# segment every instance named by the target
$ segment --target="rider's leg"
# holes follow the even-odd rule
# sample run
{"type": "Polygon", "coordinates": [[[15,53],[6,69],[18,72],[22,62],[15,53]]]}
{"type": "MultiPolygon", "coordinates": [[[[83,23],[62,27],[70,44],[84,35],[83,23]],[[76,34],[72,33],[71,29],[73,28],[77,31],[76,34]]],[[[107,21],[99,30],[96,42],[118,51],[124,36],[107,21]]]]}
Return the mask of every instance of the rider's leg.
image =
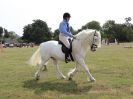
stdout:
{"type": "Polygon", "coordinates": [[[71,61],[71,59],[69,59],[69,52],[70,54],[69,48],[66,47],[65,58],[65,62],[68,63],[68,61],[71,61]]]}
{"type": "Polygon", "coordinates": [[[65,57],[65,61],[67,64],[67,61],[70,61],[69,56],[69,54],[70,44],[68,40],[70,38],[60,34],[59,36],[59,40],[63,42],[63,43],[66,47],[65,57]]]}

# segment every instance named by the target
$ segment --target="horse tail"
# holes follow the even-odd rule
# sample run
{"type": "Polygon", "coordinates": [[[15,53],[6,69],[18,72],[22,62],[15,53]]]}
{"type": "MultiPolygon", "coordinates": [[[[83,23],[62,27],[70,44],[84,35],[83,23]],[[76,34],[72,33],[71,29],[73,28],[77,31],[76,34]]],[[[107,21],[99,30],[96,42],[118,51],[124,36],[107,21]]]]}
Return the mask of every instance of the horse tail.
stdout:
{"type": "Polygon", "coordinates": [[[41,58],[40,51],[40,47],[39,47],[29,60],[28,63],[30,65],[35,66],[41,63],[41,58]]]}

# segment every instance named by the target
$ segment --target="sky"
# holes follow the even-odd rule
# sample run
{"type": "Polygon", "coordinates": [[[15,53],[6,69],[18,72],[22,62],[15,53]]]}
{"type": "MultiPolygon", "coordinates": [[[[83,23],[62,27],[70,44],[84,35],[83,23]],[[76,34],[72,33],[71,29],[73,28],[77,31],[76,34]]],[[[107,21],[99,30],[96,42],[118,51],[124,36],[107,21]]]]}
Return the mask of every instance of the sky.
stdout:
{"type": "MultiPolygon", "coordinates": [[[[132,11],[133,9],[132,0],[0,0],[0,26],[1,26],[9,31],[13,31],[19,35],[22,36],[23,34],[23,27],[27,25],[33,23],[33,20],[38,19],[40,19],[46,22],[48,26],[48,27],[52,28],[52,32],[53,31],[59,27],[59,23],[62,21],[62,17],[64,12],[68,12],[71,14],[71,18],[69,22],[72,27],[76,30],[81,28],[85,24],[94,20],[97,21],[102,25],[108,20],[115,20],[116,23],[124,23],[126,17],[131,17],[133,20],[133,14],[132,11]]],[[[131,23],[133,23],[133,21],[132,19],[131,23]]]]}

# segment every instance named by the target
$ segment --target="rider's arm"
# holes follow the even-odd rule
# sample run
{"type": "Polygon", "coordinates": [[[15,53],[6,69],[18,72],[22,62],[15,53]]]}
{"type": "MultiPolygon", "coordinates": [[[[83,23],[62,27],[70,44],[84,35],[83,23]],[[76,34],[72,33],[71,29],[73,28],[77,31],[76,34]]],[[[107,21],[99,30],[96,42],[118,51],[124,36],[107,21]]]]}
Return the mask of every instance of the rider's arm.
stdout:
{"type": "Polygon", "coordinates": [[[70,37],[72,37],[72,33],[67,31],[67,26],[63,21],[61,24],[60,22],[59,30],[60,32],[70,37]]]}

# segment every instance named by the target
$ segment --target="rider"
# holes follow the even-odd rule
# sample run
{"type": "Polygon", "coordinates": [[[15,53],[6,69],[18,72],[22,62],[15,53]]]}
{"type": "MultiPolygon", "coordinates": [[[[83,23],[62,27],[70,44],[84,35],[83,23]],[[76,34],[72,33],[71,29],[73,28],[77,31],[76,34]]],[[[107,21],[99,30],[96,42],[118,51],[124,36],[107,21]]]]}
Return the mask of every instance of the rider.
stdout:
{"type": "Polygon", "coordinates": [[[62,43],[66,46],[65,61],[67,64],[67,61],[70,61],[69,56],[69,54],[70,44],[68,39],[73,37],[74,38],[75,38],[70,31],[69,23],[68,23],[70,19],[70,17],[71,17],[69,13],[64,13],[63,16],[63,21],[60,23],[59,28],[60,33],[59,36],[59,40],[63,42],[62,43]]]}

